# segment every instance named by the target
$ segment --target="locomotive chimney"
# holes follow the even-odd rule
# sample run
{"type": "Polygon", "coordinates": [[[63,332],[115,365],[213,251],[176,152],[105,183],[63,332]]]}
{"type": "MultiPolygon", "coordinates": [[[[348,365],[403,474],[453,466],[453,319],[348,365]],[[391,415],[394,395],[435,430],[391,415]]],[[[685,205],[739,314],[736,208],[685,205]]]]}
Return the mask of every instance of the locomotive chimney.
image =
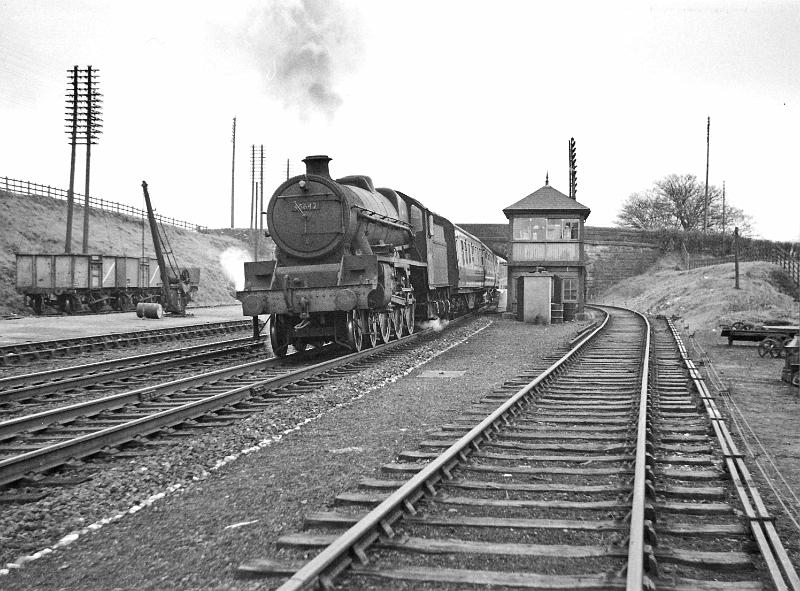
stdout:
{"type": "Polygon", "coordinates": [[[330,179],[328,164],[331,160],[327,155],[310,155],[303,159],[303,161],[306,165],[306,174],[320,176],[330,179]]]}

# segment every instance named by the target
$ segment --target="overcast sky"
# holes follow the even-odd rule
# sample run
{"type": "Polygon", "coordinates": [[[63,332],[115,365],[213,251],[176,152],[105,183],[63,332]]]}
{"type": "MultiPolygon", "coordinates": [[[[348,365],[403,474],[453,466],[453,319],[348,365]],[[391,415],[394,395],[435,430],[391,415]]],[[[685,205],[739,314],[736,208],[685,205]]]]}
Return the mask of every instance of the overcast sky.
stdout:
{"type": "MultiPolygon", "coordinates": [[[[592,209],[589,225],[611,226],[625,198],[669,174],[695,174],[703,183],[706,163],[706,117],[711,116],[710,184],[726,186],[728,202],[754,216],[756,234],[778,240],[800,240],[797,137],[800,132],[800,4],[796,1],[584,2],[354,1],[223,2],[0,0],[0,175],[67,188],[69,176],[69,144],[63,127],[67,70],[75,65],[99,68],[104,104],[104,131],[92,152],[91,194],[141,207],[141,181],[147,179],[155,207],[163,214],[214,227],[230,226],[232,118],[237,117],[236,226],[249,225],[250,145],[265,145],[265,200],[285,175],[286,158],[292,159],[292,173],[303,171],[302,156],[328,153],[333,175],[368,174],[376,183],[408,193],[455,222],[505,222],[501,210],[542,186],[547,172],[552,186],[568,194],[567,142],[573,136],[577,142],[578,200],[592,209]]],[[[83,192],[83,163],[80,155],[75,190],[83,192]]]]}

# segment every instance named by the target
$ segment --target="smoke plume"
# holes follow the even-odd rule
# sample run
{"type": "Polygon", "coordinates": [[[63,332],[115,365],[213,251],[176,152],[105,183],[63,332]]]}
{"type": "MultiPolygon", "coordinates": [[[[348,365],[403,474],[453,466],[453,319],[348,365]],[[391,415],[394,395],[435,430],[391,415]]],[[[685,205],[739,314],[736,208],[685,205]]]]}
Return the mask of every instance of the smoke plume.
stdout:
{"type": "Polygon", "coordinates": [[[362,52],[359,28],[352,14],[347,12],[337,0],[271,0],[254,21],[248,35],[259,66],[270,94],[283,102],[286,107],[297,108],[301,116],[306,117],[312,112],[319,112],[331,119],[344,100],[334,88],[341,75],[354,68],[362,52]]]}

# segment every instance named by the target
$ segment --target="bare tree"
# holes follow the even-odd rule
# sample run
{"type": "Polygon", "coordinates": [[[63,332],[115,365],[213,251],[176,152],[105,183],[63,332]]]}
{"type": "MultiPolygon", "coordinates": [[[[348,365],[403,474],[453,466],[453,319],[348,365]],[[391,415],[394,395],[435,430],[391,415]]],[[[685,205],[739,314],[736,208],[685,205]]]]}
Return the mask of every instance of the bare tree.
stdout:
{"type": "MultiPolygon", "coordinates": [[[[643,193],[634,193],[627,199],[617,217],[616,225],[649,230],[674,229],[687,231],[703,229],[705,198],[705,187],[693,174],[679,175],[672,174],[656,182],[653,188],[643,193]]],[[[708,189],[708,230],[713,231],[722,231],[722,193],[720,189],[712,185],[708,189]]],[[[725,226],[726,230],[738,225],[742,235],[748,235],[751,228],[751,218],[738,208],[727,206],[725,217],[725,226]]]]}

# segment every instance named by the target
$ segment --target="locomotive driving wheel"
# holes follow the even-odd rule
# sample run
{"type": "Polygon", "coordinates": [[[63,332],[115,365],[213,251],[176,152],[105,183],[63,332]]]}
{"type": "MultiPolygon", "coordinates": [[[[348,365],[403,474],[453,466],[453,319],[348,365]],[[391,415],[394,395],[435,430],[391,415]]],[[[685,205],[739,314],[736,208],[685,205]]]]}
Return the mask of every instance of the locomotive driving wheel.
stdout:
{"type": "Polygon", "coordinates": [[[403,334],[403,311],[401,307],[395,306],[389,314],[390,318],[391,329],[391,333],[398,339],[402,338],[403,334]]]}
{"type": "Polygon", "coordinates": [[[413,334],[415,329],[414,325],[415,319],[415,300],[411,299],[404,307],[403,310],[403,324],[408,335],[413,334]]]}
{"type": "Polygon", "coordinates": [[[385,311],[378,313],[377,320],[378,332],[381,342],[386,343],[390,342],[391,334],[391,323],[389,313],[385,311]]]}
{"type": "Polygon", "coordinates": [[[348,344],[353,351],[358,352],[362,350],[364,329],[366,321],[362,312],[358,310],[352,310],[348,315],[347,324],[348,344]]]}
{"type": "Polygon", "coordinates": [[[378,336],[378,317],[376,312],[372,310],[361,313],[366,315],[367,342],[370,347],[376,347],[378,336]]]}
{"type": "Polygon", "coordinates": [[[282,316],[275,314],[270,314],[270,340],[273,353],[278,357],[285,357],[289,343],[286,332],[286,323],[282,316]]]}

